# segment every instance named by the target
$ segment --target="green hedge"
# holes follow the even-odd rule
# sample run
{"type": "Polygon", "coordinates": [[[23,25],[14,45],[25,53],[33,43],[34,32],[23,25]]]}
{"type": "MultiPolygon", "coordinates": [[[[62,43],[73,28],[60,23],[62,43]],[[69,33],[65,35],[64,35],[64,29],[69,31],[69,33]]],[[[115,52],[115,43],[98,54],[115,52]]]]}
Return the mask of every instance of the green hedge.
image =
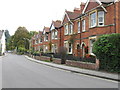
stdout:
{"type": "Polygon", "coordinates": [[[112,72],[120,72],[120,62],[119,64],[120,60],[120,34],[112,34],[108,35],[104,35],[99,38],[94,44],[93,48],[93,52],[97,57],[100,61],[100,69],[101,69],[112,72]]]}

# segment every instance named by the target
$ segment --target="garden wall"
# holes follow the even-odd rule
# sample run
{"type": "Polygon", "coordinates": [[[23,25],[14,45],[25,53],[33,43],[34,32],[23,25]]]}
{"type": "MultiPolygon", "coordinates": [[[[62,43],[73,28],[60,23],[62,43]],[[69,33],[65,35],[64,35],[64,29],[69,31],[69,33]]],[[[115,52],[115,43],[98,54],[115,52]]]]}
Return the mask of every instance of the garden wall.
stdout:
{"type": "MultiPolygon", "coordinates": [[[[97,70],[99,69],[99,61],[100,60],[96,59],[96,63],[90,63],[86,62],[76,61],[66,60],[66,65],[71,66],[82,68],[86,69],[97,70]]],[[[45,60],[49,61],[53,61],[52,62],[57,64],[61,64],[61,59],[57,58],[53,58],[51,59],[50,57],[42,56],[34,56],[35,59],[45,61],[45,60]]]]}

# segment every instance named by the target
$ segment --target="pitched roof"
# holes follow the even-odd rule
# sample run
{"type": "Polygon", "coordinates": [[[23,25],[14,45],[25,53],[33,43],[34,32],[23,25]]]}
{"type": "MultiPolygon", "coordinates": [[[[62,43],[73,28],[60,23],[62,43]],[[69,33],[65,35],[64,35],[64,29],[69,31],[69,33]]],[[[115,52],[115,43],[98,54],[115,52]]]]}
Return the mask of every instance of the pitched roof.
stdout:
{"type": "Polygon", "coordinates": [[[61,21],[59,20],[55,21],[53,21],[53,24],[55,28],[57,28],[61,27],[61,21]]]}
{"type": "MultiPolygon", "coordinates": [[[[103,9],[106,13],[107,11],[103,5],[104,5],[105,1],[106,0],[87,0],[87,2],[84,9],[82,13],[85,13],[86,11],[90,10],[95,7],[100,6],[102,9],[103,7],[103,9]],[[89,9],[88,8],[89,5],[89,9]],[[103,1],[104,1],[104,2],[103,3],[103,1]],[[95,5],[95,3],[96,3],[96,4],[95,5]]],[[[113,0],[109,0],[105,2],[108,3],[108,1],[111,1],[113,0]]],[[[111,2],[109,2],[109,3],[110,3],[111,2]]]]}
{"type": "Polygon", "coordinates": [[[74,19],[80,15],[80,13],[70,12],[72,11],[66,11],[67,14],[70,20],[74,19]]]}
{"type": "Polygon", "coordinates": [[[44,29],[42,29],[46,32],[50,32],[49,31],[50,28],[48,27],[44,27],[44,29]]]}
{"type": "Polygon", "coordinates": [[[70,21],[70,23],[72,19],[73,20],[77,18],[78,16],[79,18],[80,13],[79,13],[68,11],[66,9],[65,13],[62,23],[62,24],[67,23],[70,21]]]}

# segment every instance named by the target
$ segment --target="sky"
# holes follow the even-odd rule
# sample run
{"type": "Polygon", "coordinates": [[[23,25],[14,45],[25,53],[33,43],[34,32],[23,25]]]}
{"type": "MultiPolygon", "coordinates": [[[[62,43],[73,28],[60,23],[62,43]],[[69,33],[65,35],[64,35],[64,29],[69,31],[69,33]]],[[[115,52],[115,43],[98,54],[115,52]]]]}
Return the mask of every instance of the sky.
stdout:
{"type": "Polygon", "coordinates": [[[15,31],[16,31],[19,26],[23,26],[27,28],[28,31],[42,31],[44,27],[45,26],[50,27],[52,20],[62,20],[64,16],[65,9],[69,11],[73,11],[75,7],[78,8],[80,7],[80,2],[86,2],[86,0],[0,0],[0,30],[9,30],[10,34],[13,35],[15,31]]]}

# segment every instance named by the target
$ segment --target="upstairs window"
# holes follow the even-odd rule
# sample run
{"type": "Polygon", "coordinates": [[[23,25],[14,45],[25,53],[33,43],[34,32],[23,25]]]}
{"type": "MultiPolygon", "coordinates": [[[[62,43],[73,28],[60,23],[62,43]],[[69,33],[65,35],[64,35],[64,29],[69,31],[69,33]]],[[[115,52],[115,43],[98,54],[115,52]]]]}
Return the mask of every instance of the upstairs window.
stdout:
{"type": "Polygon", "coordinates": [[[52,30],[52,35],[51,36],[53,40],[54,38],[54,32],[52,30]]]}
{"type": "Polygon", "coordinates": [[[46,34],[45,37],[45,41],[48,41],[48,34],[46,34]]]}
{"type": "Polygon", "coordinates": [[[80,21],[77,23],[78,27],[78,33],[80,33],[80,21]]]}
{"type": "Polygon", "coordinates": [[[67,35],[68,33],[68,24],[67,24],[63,27],[65,28],[64,31],[65,33],[63,34],[67,35]]]}
{"type": "Polygon", "coordinates": [[[57,39],[58,38],[57,35],[58,37],[58,32],[56,30],[54,33],[54,38],[57,39]]]}
{"type": "Polygon", "coordinates": [[[69,34],[72,34],[73,32],[73,25],[71,23],[69,26],[70,31],[69,29],[69,34]]]}
{"type": "Polygon", "coordinates": [[[103,26],[104,24],[104,11],[99,11],[98,14],[98,26],[103,26]]]}
{"type": "Polygon", "coordinates": [[[85,20],[82,20],[82,31],[85,32],[85,26],[86,28],[85,21],[85,20]]]}
{"type": "Polygon", "coordinates": [[[96,25],[96,11],[94,14],[93,12],[90,16],[90,27],[95,27],[96,25]]]}
{"type": "Polygon", "coordinates": [[[57,39],[58,37],[58,31],[52,31],[52,36],[51,34],[52,39],[57,39]]]}

